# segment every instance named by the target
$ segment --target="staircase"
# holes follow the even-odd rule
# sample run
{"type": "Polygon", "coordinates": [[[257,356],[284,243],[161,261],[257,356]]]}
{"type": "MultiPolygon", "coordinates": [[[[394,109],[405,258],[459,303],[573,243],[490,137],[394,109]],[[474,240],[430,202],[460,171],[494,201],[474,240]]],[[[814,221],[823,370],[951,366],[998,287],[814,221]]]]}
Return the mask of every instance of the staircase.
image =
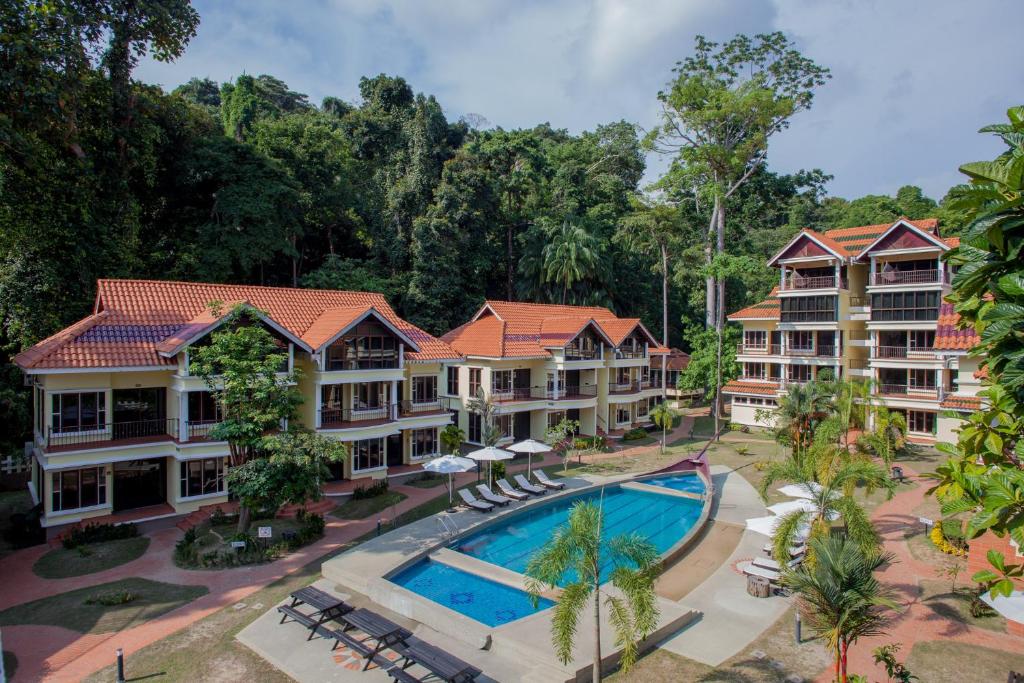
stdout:
{"type": "Polygon", "coordinates": [[[298,505],[286,505],[279,509],[276,515],[277,519],[294,517],[300,509],[305,508],[306,512],[310,514],[314,514],[325,515],[333,509],[337,503],[333,500],[325,496],[318,501],[305,503],[298,505]]]}
{"type": "Polygon", "coordinates": [[[220,503],[203,506],[190,513],[177,522],[176,526],[183,531],[187,531],[210,518],[216,509],[220,508],[223,513],[230,514],[237,512],[239,505],[237,502],[229,502],[225,503],[220,503]]]}

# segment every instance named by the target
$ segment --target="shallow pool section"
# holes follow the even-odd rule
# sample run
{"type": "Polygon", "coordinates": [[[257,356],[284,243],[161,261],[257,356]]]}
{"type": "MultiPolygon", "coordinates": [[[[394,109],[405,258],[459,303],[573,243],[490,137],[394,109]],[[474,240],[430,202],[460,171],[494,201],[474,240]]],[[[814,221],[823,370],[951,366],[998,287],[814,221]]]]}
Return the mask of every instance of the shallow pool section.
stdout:
{"type": "Polygon", "coordinates": [[[673,475],[641,480],[641,482],[648,485],[664,487],[679,491],[701,494],[705,493],[705,486],[703,480],[695,474],[689,474],[673,475]]]}
{"type": "Polygon", "coordinates": [[[392,582],[428,599],[492,627],[499,626],[548,608],[554,605],[552,601],[541,598],[535,608],[527,593],[520,590],[425,558],[388,579],[392,582]]]}
{"type": "MultiPolygon", "coordinates": [[[[531,557],[552,535],[556,528],[566,523],[571,507],[579,501],[601,503],[604,513],[603,537],[609,539],[624,534],[637,533],[651,542],[662,554],[683,538],[699,520],[703,505],[701,500],[610,486],[604,489],[543,504],[530,508],[453,543],[451,549],[523,574],[531,557]]],[[[606,580],[614,567],[609,563],[601,567],[602,580],[606,580]]],[[[567,574],[560,583],[563,587],[574,578],[567,574]]]]}

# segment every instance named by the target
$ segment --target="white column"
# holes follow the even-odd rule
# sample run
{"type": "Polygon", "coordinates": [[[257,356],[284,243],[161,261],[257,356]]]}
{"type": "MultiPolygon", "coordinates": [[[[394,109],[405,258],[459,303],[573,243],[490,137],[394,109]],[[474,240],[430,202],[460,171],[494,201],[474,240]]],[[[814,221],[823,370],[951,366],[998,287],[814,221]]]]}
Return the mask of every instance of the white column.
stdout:
{"type": "Polygon", "coordinates": [[[400,342],[398,347],[399,369],[404,369],[404,343],[400,342]]]}
{"type": "Polygon", "coordinates": [[[560,373],[556,366],[553,372],[553,398],[558,398],[559,394],[560,384],[559,380],[560,378],[560,373]]]}
{"type": "Polygon", "coordinates": [[[322,418],[321,414],[322,404],[322,384],[319,382],[315,382],[314,385],[315,398],[314,407],[314,429],[320,429],[322,424],[322,418]]]}
{"type": "MultiPolygon", "coordinates": [[[[391,419],[397,419],[398,413],[398,405],[400,398],[397,394],[397,389],[398,383],[394,379],[391,383],[391,419]]],[[[400,347],[400,354],[401,352],[401,345],[400,347]]]]}
{"type": "Polygon", "coordinates": [[[870,261],[870,267],[868,285],[872,285],[875,284],[876,262],[876,258],[874,254],[869,257],[870,261]]]}
{"type": "Polygon", "coordinates": [[[184,442],[188,440],[188,422],[189,418],[188,409],[188,392],[183,391],[178,393],[179,403],[179,441],[184,442]]]}
{"type": "Polygon", "coordinates": [[[785,289],[786,268],[783,264],[780,268],[780,276],[779,287],[780,291],[785,289]]]}
{"type": "Polygon", "coordinates": [[[835,286],[838,288],[841,284],[840,280],[841,270],[840,261],[836,260],[834,268],[835,278],[835,286]]]}

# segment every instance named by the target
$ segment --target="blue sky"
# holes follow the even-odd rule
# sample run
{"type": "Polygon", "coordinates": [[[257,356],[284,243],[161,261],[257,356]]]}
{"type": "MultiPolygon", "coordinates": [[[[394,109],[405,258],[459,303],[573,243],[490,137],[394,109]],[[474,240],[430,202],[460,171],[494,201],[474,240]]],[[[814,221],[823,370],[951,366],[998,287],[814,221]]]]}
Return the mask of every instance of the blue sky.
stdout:
{"type": "MultiPolygon", "coordinates": [[[[833,79],[821,89],[812,110],[800,115],[772,144],[768,164],[778,172],[818,167],[835,176],[829,193],[849,197],[870,193],[893,194],[901,184],[918,184],[937,199],[959,179],[955,168],[965,161],[991,158],[1000,146],[975,131],[984,124],[1004,120],[1007,107],[1024,102],[1024,70],[1020,70],[1020,26],[1024,25],[1024,2],[1015,0],[535,0],[197,0],[203,23],[184,56],[170,65],[143,61],[135,77],[171,88],[197,75],[225,82],[242,73],[275,75],[317,102],[328,94],[356,102],[359,76],[386,73],[404,76],[416,90],[436,95],[451,119],[473,112],[504,128],[527,127],[544,122],[576,132],[622,118],[649,127],[657,120],[656,92],[668,81],[673,63],[686,57],[698,32],[720,41],[736,34],[783,30],[807,56],[832,69],[833,79]]],[[[651,158],[650,180],[663,163],[651,158]]]]}

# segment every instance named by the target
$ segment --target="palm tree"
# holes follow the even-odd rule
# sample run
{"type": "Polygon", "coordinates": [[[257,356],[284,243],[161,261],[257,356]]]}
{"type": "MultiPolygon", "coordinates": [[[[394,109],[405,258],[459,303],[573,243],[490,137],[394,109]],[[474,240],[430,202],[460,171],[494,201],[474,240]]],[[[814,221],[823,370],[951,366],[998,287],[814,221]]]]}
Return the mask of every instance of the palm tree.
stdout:
{"type": "Polygon", "coordinates": [[[600,243],[581,226],[566,221],[553,235],[543,251],[545,279],[562,285],[561,303],[565,304],[569,288],[576,283],[593,275],[598,268],[601,248],[600,243]]]}
{"type": "Polygon", "coordinates": [[[812,381],[805,384],[790,384],[787,389],[787,393],[780,398],[776,418],[778,434],[787,438],[792,446],[795,459],[800,460],[810,442],[814,419],[829,412],[831,404],[831,396],[825,384],[812,381]]]}
{"type": "Polygon", "coordinates": [[[670,427],[678,413],[669,406],[666,401],[662,401],[650,410],[649,415],[655,425],[661,428],[662,432],[662,436],[660,446],[660,452],[664,454],[666,443],[666,434],[668,427],[670,427]]]}
{"type": "Polygon", "coordinates": [[[836,681],[840,683],[847,683],[847,658],[849,647],[860,638],[884,634],[884,628],[889,620],[883,611],[897,607],[890,592],[874,576],[874,571],[884,564],[892,561],[893,557],[890,553],[865,552],[851,540],[839,537],[829,537],[811,541],[816,560],[812,565],[804,565],[796,570],[784,570],[783,583],[798,595],[798,609],[811,630],[823,639],[834,653],[836,681]]]}
{"type": "Polygon", "coordinates": [[[860,443],[884,461],[887,466],[891,465],[896,455],[906,447],[907,423],[902,413],[895,411],[890,411],[883,407],[879,407],[874,412],[874,422],[872,430],[864,434],[861,438],[860,443]]]}
{"type": "Polygon", "coordinates": [[[453,454],[457,453],[461,445],[466,440],[465,432],[455,424],[450,424],[440,431],[440,440],[443,451],[447,454],[453,454]]]}
{"type": "Polygon", "coordinates": [[[866,414],[870,401],[870,381],[858,380],[848,380],[837,378],[828,384],[828,388],[833,398],[833,411],[840,416],[845,427],[844,445],[849,448],[849,429],[864,428],[866,421],[866,414]]]}
{"type": "Polygon", "coordinates": [[[590,502],[578,502],[571,509],[567,523],[557,529],[545,545],[530,559],[525,573],[527,589],[535,603],[543,590],[556,587],[565,578],[571,577],[571,582],[562,586],[561,598],[553,609],[552,640],[559,660],[564,664],[570,663],[579,620],[589,601],[593,599],[594,639],[593,682],[601,680],[600,610],[603,595],[616,636],[616,645],[622,646],[621,671],[628,672],[638,657],[638,644],[656,629],[658,617],[653,586],[660,569],[659,553],[650,542],[636,533],[620,535],[608,540],[602,538],[603,511],[601,505],[590,502]],[[617,591],[611,592],[600,586],[607,579],[617,591]],[[603,576],[602,569],[612,568],[609,574],[603,576]]]}

